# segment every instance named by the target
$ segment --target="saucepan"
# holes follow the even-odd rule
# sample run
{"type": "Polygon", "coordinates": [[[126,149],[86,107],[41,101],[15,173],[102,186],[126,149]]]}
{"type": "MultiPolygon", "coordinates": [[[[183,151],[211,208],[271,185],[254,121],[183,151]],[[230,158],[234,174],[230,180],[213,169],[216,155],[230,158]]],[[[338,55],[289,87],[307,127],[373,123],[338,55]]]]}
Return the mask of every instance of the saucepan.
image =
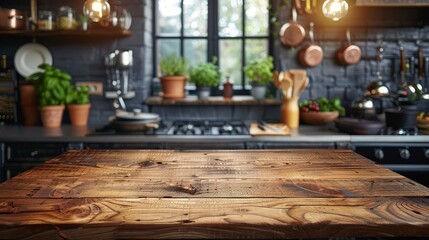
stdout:
{"type": "Polygon", "coordinates": [[[0,30],[25,30],[27,26],[27,18],[25,12],[20,10],[14,9],[6,9],[0,8],[0,30]]]}
{"type": "Polygon", "coordinates": [[[323,51],[321,47],[315,44],[314,43],[314,23],[310,21],[310,28],[309,32],[310,42],[305,45],[300,51],[298,55],[299,61],[302,65],[309,67],[313,67],[318,65],[322,62],[323,58],[323,51]]]}
{"type": "Polygon", "coordinates": [[[306,33],[304,27],[299,24],[296,19],[297,15],[295,7],[292,7],[292,19],[290,22],[286,23],[281,27],[280,32],[280,39],[283,45],[290,47],[295,47],[301,44],[305,39],[306,33]]]}
{"type": "Polygon", "coordinates": [[[162,120],[158,114],[150,113],[142,113],[140,109],[133,109],[132,112],[121,110],[117,110],[114,116],[109,119],[111,124],[116,130],[123,131],[131,132],[136,131],[143,131],[148,129],[157,128],[159,123],[162,120]]]}
{"type": "Polygon", "coordinates": [[[339,62],[343,65],[350,65],[355,64],[359,62],[361,58],[361,51],[360,47],[351,43],[350,31],[348,28],[346,32],[347,43],[340,48],[336,55],[339,62]]]}

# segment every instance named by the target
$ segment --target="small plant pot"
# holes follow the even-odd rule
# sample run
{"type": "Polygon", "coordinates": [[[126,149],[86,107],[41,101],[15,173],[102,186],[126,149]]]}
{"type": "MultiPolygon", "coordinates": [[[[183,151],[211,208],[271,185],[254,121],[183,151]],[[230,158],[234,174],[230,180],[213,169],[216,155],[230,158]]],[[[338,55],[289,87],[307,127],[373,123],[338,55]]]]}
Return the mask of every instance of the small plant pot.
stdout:
{"type": "Polygon", "coordinates": [[[160,77],[160,80],[163,93],[163,98],[168,99],[180,99],[185,97],[185,93],[184,90],[187,78],[184,76],[163,76],[165,77],[160,77]]]}
{"type": "Polygon", "coordinates": [[[251,91],[251,95],[257,100],[261,100],[265,99],[266,87],[267,86],[261,85],[252,85],[251,91]]]}
{"type": "Polygon", "coordinates": [[[210,92],[211,88],[209,87],[202,86],[198,86],[197,89],[196,93],[198,98],[201,99],[208,99],[210,96],[210,92]]]}
{"type": "Polygon", "coordinates": [[[64,109],[64,105],[60,105],[56,106],[46,106],[41,109],[40,112],[43,126],[46,128],[57,128],[61,126],[64,109]]]}
{"type": "Polygon", "coordinates": [[[67,107],[71,124],[73,126],[84,126],[88,125],[88,121],[90,110],[91,105],[89,104],[68,104],[67,107]]]}

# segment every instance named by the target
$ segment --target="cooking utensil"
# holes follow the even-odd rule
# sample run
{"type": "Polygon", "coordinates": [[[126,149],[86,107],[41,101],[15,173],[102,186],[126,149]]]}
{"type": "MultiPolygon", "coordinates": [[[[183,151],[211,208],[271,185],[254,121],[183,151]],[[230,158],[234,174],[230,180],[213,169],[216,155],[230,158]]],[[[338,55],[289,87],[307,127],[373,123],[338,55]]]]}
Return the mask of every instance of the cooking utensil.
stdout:
{"type": "Polygon", "coordinates": [[[280,39],[283,45],[290,47],[295,47],[301,44],[305,39],[306,33],[304,27],[297,22],[297,15],[295,7],[292,7],[292,19],[290,22],[286,23],[281,27],[280,32],[280,39]]]}
{"type": "Polygon", "coordinates": [[[308,14],[312,14],[311,0],[306,0],[305,5],[305,12],[308,14]]]}
{"type": "Polygon", "coordinates": [[[381,75],[380,70],[380,66],[381,62],[383,59],[383,48],[380,46],[377,47],[376,62],[376,67],[377,71],[376,74],[377,80],[372,82],[367,86],[366,90],[366,94],[372,97],[373,98],[385,97],[389,95],[390,91],[386,84],[384,82],[381,75]]]}
{"type": "Polygon", "coordinates": [[[374,104],[373,99],[367,96],[365,96],[353,102],[351,106],[351,116],[362,119],[368,119],[375,118],[376,116],[376,109],[374,104]]]}
{"type": "Polygon", "coordinates": [[[350,118],[339,118],[334,120],[335,126],[337,127],[339,131],[350,134],[359,135],[379,135],[381,131],[384,126],[384,124],[378,121],[366,120],[362,119],[350,118]]]}
{"type": "Polygon", "coordinates": [[[150,113],[143,113],[142,114],[141,109],[133,109],[133,111],[131,112],[118,109],[117,111],[116,109],[115,117],[120,120],[130,121],[136,121],[151,120],[155,120],[160,119],[160,116],[158,114],[150,113]]]}
{"type": "Polygon", "coordinates": [[[301,15],[305,12],[304,11],[301,4],[301,0],[294,0],[294,5],[291,7],[295,7],[297,12],[299,12],[297,13],[301,15]]]}
{"type": "Polygon", "coordinates": [[[385,115],[386,127],[389,127],[393,129],[411,129],[416,127],[417,123],[417,119],[418,111],[413,109],[400,108],[397,108],[393,109],[386,109],[385,111],[385,115]]]}
{"type": "Polygon", "coordinates": [[[361,50],[358,46],[351,43],[350,30],[349,28],[346,32],[347,44],[340,48],[338,52],[337,53],[337,58],[339,62],[343,65],[348,65],[355,64],[359,62],[361,58],[361,50]]]}
{"type": "Polygon", "coordinates": [[[307,74],[305,70],[301,70],[295,69],[294,70],[290,70],[290,72],[292,75],[293,82],[292,97],[299,97],[300,92],[303,85],[304,85],[307,78],[307,74]]]}
{"type": "Polygon", "coordinates": [[[318,65],[322,62],[323,58],[323,51],[321,47],[315,44],[314,43],[314,23],[310,21],[310,28],[309,32],[310,42],[305,45],[300,51],[298,55],[299,60],[302,65],[309,67],[313,67],[318,65]]]}
{"type": "Polygon", "coordinates": [[[25,30],[27,26],[27,18],[25,12],[20,10],[14,9],[12,9],[0,8],[0,30],[25,30]]]}

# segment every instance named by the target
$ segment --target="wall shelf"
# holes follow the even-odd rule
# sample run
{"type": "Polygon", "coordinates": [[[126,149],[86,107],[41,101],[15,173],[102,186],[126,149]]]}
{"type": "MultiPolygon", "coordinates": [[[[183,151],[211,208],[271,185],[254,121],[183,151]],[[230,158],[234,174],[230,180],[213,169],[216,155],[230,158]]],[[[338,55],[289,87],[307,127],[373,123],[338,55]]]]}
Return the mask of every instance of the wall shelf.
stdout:
{"type": "Polygon", "coordinates": [[[42,37],[63,36],[83,36],[94,37],[98,36],[103,37],[126,37],[131,36],[131,32],[127,31],[107,29],[93,29],[85,31],[79,30],[54,30],[50,31],[44,30],[14,30],[0,31],[0,36],[12,36],[35,37],[42,37]]]}

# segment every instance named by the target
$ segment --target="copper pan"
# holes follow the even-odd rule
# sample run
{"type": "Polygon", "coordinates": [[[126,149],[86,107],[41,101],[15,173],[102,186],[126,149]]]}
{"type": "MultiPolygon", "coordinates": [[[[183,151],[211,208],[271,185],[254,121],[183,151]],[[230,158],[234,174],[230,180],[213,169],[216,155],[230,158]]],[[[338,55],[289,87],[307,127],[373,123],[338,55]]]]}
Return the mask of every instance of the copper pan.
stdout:
{"type": "Polygon", "coordinates": [[[304,27],[298,23],[296,19],[297,15],[295,7],[292,7],[292,20],[282,26],[280,30],[280,39],[283,45],[289,47],[295,47],[301,44],[305,39],[306,33],[304,27]]]}
{"type": "Polygon", "coordinates": [[[298,55],[299,61],[302,65],[309,67],[313,67],[318,65],[322,62],[323,58],[323,51],[321,47],[315,44],[314,43],[314,23],[310,21],[310,27],[309,34],[311,42],[307,43],[300,51],[298,55]]]}
{"type": "Polygon", "coordinates": [[[26,28],[27,19],[25,14],[24,11],[19,10],[15,9],[5,9],[0,8],[0,30],[25,30],[26,28]]]}
{"type": "Polygon", "coordinates": [[[361,58],[361,51],[360,47],[351,43],[350,31],[351,30],[347,29],[346,34],[347,40],[347,44],[340,48],[336,55],[339,62],[343,65],[350,65],[355,64],[359,62],[361,58]]]}

